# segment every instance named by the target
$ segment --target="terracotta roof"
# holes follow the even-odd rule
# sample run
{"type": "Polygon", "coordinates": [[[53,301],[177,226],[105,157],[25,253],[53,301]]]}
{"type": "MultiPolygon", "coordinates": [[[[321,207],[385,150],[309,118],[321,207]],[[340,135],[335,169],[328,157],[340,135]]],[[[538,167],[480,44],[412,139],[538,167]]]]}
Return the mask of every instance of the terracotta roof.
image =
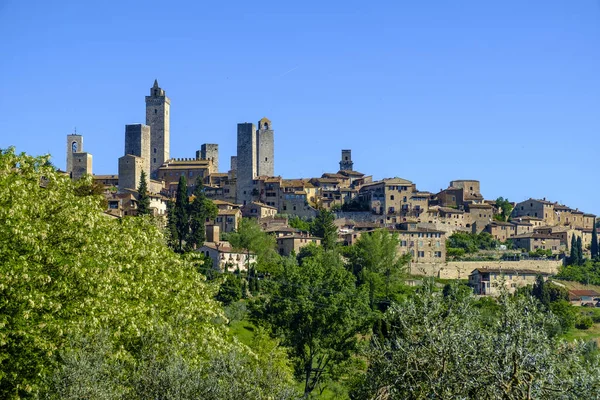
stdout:
{"type": "Polygon", "coordinates": [[[266,204],[259,202],[251,202],[250,204],[256,205],[260,207],[265,208],[273,209],[277,210],[277,208],[275,207],[270,206],[266,204]]]}
{"type": "Polygon", "coordinates": [[[366,174],[361,173],[357,171],[343,170],[341,170],[337,173],[349,176],[359,176],[361,177],[365,175],[366,174]]]}
{"type": "Polygon", "coordinates": [[[225,201],[217,199],[213,200],[212,200],[215,205],[227,205],[235,207],[240,207],[240,205],[225,201]]]}
{"type": "Polygon", "coordinates": [[[600,296],[600,293],[597,292],[593,290],[569,290],[569,294],[572,294],[576,296],[591,296],[593,297],[600,296]]]}
{"type": "Polygon", "coordinates": [[[547,234],[537,233],[538,232],[534,233],[527,233],[514,236],[512,237],[515,239],[525,239],[529,238],[540,239],[552,239],[559,240],[558,238],[547,234]]]}
{"type": "Polygon", "coordinates": [[[348,177],[344,175],[336,173],[323,173],[322,176],[322,178],[326,178],[343,179],[348,179],[348,177]]]}
{"type": "Polygon", "coordinates": [[[471,203],[467,205],[469,206],[467,207],[472,208],[482,208],[491,209],[492,207],[491,205],[487,204],[481,204],[471,203]]]}
{"type": "Polygon", "coordinates": [[[448,213],[464,214],[464,212],[465,211],[452,208],[446,207],[438,207],[439,210],[443,212],[448,213]]]}
{"type": "Polygon", "coordinates": [[[219,209],[218,211],[218,215],[234,215],[241,214],[241,211],[238,209],[219,209]]]}
{"type": "MultiPolygon", "coordinates": [[[[247,254],[247,251],[243,250],[239,251],[235,251],[231,246],[229,242],[223,242],[219,242],[218,243],[212,242],[205,242],[202,247],[200,247],[197,251],[201,250],[203,246],[204,247],[207,247],[218,251],[222,253],[224,253],[247,254]]],[[[251,255],[255,255],[256,254],[252,252],[248,253],[251,255]]]]}
{"type": "Polygon", "coordinates": [[[264,232],[271,233],[281,232],[292,233],[296,233],[301,231],[297,229],[287,226],[275,226],[273,227],[268,227],[264,229],[264,232]]]}

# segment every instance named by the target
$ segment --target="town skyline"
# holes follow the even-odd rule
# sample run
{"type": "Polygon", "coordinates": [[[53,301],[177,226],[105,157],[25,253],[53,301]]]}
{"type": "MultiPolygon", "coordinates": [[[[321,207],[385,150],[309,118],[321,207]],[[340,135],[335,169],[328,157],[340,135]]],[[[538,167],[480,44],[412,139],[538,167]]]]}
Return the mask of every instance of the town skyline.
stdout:
{"type": "Polygon", "coordinates": [[[13,146],[30,154],[51,153],[56,166],[64,168],[64,136],[76,128],[85,138],[85,149],[93,154],[95,174],[116,174],[126,124],[144,122],[143,96],[156,78],[172,100],[171,157],[193,157],[201,143],[219,143],[223,172],[236,147],[236,124],[271,118],[275,132],[275,174],[287,178],[312,177],[337,170],[340,149],[352,149],[356,169],[377,179],[396,176],[416,182],[420,190],[438,191],[455,179],[478,179],[486,199],[502,196],[518,203],[530,197],[547,199],[600,215],[593,164],[598,146],[600,92],[597,24],[598,6],[592,2],[566,5],[541,3],[527,5],[483,6],[469,1],[463,9],[389,5],[376,8],[361,6],[341,10],[330,5],[317,9],[296,10],[273,5],[262,11],[241,4],[235,16],[216,6],[203,16],[191,16],[184,21],[202,23],[196,32],[187,24],[174,25],[172,19],[183,12],[166,8],[122,8],[111,31],[100,10],[95,20],[86,6],[40,8],[31,14],[16,3],[2,6],[0,16],[7,41],[0,45],[4,53],[13,55],[0,69],[8,78],[3,89],[11,95],[0,100],[7,132],[0,140],[0,147],[13,146]],[[277,35],[253,31],[243,37],[239,19],[266,23],[277,35]],[[149,21],[160,21],[168,29],[159,37],[149,31],[149,21]],[[43,67],[31,61],[43,55],[43,67]],[[398,21],[384,14],[397,15],[398,21]]]}

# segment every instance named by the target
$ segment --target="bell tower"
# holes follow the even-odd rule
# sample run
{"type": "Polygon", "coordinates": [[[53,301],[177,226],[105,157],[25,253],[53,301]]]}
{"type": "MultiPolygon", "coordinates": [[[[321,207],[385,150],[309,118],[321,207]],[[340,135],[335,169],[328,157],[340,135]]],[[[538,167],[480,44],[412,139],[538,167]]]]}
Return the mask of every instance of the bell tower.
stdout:
{"type": "Polygon", "coordinates": [[[159,87],[156,79],[150,91],[150,96],[145,96],[146,108],[146,125],[150,126],[150,174],[152,178],[156,179],[158,168],[170,158],[170,100],[166,95],[164,90],[159,87]]]}

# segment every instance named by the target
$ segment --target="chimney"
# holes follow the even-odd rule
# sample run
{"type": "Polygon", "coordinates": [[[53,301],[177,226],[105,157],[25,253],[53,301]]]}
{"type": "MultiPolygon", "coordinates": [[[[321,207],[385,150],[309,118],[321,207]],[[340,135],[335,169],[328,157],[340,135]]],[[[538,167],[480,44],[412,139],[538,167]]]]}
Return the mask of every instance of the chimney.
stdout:
{"type": "Polygon", "coordinates": [[[220,229],[219,225],[206,225],[206,241],[209,242],[219,243],[220,239],[220,229]]]}

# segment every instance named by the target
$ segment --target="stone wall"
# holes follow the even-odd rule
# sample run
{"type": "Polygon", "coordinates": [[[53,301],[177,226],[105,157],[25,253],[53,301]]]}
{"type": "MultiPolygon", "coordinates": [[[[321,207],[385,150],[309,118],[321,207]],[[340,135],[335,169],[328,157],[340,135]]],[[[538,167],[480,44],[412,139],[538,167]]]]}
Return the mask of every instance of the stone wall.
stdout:
{"type": "Polygon", "coordinates": [[[562,266],[562,260],[523,260],[519,261],[463,261],[439,263],[417,263],[411,262],[409,266],[409,274],[416,275],[441,278],[446,279],[468,279],[469,274],[475,269],[480,268],[496,268],[508,271],[519,269],[525,269],[556,274],[560,266],[562,266]]]}
{"type": "Polygon", "coordinates": [[[66,153],[67,157],[66,158],[66,172],[70,174],[73,170],[73,153],[79,153],[83,152],[83,136],[75,134],[67,134],[66,153]]]}
{"type": "Polygon", "coordinates": [[[256,146],[257,170],[257,176],[274,176],[274,131],[262,129],[257,131],[256,146]]]}
{"type": "Polygon", "coordinates": [[[144,162],[143,158],[131,154],[127,154],[119,159],[119,191],[123,192],[127,189],[136,190],[139,186],[141,172],[144,167],[144,162]]]}
{"type": "Polygon", "coordinates": [[[170,99],[166,96],[165,91],[161,89],[156,81],[150,91],[150,96],[146,96],[146,125],[150,126],[151,130],[151,148],[150,169],[154,179],[159,167],[170,158],[170,99]]]}
{"type": "Polygon", "coordinates": [[[380,219],[384,217],[374,214],[369,211],[359,212],[360,211],[354,212],[346,212],[340,211],[334,213],[337,219],[348,219],[352,220],[356,222],[379,222],[380,219]]]}
{"type": "MultiPolygon", "coordinates": [[[[200,159],[207,160],[212,160],[213,170],[212,168],[211,172],[218,172],[218,144],[202,144],[200,152],[200,159]]],[[[198,159],[198,152],[197,157],[198,159]]]]}

